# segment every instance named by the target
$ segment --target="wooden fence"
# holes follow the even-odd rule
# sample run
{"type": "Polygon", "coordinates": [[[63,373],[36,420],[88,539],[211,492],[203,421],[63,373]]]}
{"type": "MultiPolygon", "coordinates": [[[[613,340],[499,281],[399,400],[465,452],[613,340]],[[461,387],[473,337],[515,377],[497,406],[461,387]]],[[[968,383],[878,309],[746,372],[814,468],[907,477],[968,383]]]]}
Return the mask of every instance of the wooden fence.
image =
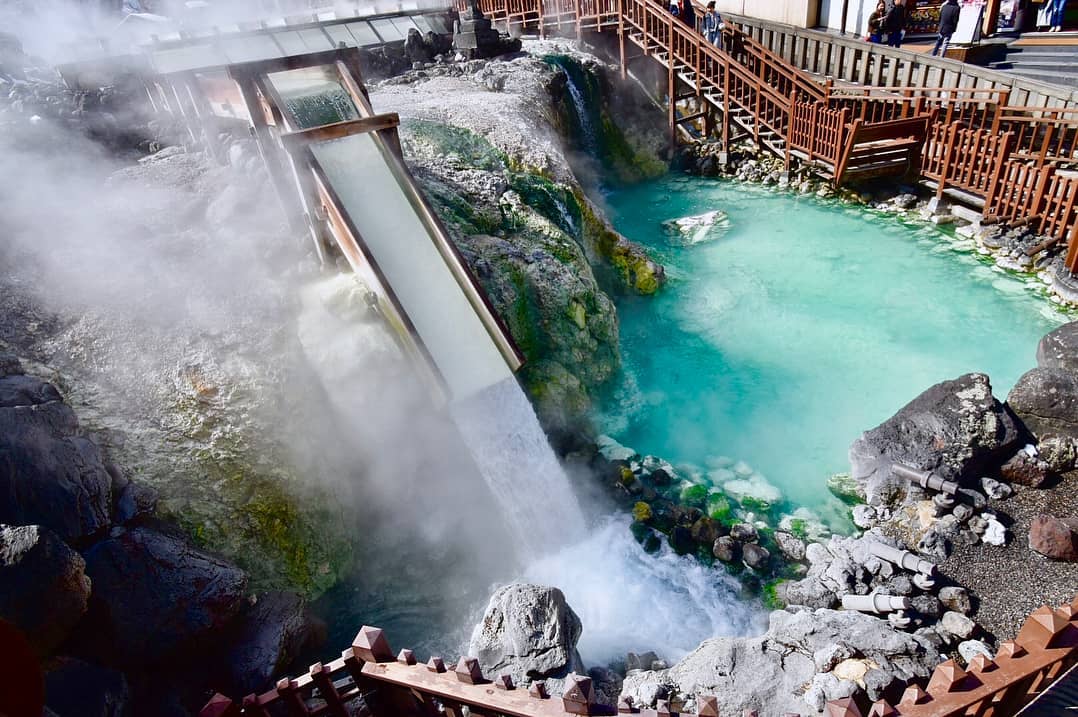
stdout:
{"type": "MultiPolygon", "coordinates": [[[[555,717],[626,714],[717,717],[720,713],[716,696],[696,695],[697,713],[679,713],[678,703],[660,703],[657,709],[642,709],[623,697],[617,706],[597,704],[591,678],[570,674],[560,695],[549,695],[544,682],[535,682],[526,690],[504,675],[491,680],[483,675],[476,658],[462,657],[452,666],[435,656],[421,666],[410,650],[401,650],[395,657],[382,630],[364,626],[341,657],[328,663],[315,663],[303,676],[281,679],[271,691],[245,696],[239,704],[218,693],[201,710],[200,717],[268,716],[281,705],[290,717],[344,717],[365,712],[373,717],[463,717],[465,708],[478,717],[555,717]]],[[[834,717],[966,717],[1011,715],[1051,686],[1052,682],[1078,661],[1078,596],[1072,603],[1057,609],[1042,607],[1029,616],[1014,642],[1003,642],[994,661],[981,654],[970,661],[968,671],[950,659],[936,668],[925,686],[909,685],[895,706],[882,699],[870,705],[850,698],[828,702],[824,714],[834,717]]]]}

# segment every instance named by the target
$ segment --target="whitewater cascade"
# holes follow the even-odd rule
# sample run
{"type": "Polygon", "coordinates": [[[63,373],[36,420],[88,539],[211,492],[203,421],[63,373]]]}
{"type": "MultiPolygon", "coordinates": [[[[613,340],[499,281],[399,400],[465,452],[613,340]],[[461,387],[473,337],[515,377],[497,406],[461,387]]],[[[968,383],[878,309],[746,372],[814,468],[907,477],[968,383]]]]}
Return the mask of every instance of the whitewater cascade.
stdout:
{"type": "Polygon", "coordinates": [[[574,110],[582,135],[583,150],[593,156],[597,154],[599,147],[598,133],[593,121],[593,114],[589,109],[585,94],[579,83],[577,73],[565,63],[557,62],[567,76],[567,86],[573,105],[574,110]]]}
{"type": "Polygon", "coordinates": [[[582,539],[585,533],[584,515],[567,476],[550,446],[528,399],[515,379],[507,379],[453,404],[450,412],[516,538],[522,557],[529,561],[582,539]]]}

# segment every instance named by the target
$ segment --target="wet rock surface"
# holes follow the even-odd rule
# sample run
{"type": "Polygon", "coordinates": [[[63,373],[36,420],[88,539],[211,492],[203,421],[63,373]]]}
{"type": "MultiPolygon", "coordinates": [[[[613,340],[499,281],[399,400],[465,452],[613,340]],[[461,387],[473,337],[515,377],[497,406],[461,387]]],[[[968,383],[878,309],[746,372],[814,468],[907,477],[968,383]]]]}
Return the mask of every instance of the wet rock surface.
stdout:
{"type": "Polygon", "coordinates": [[[1078,375],[1062,369],[1038,367],[1024,374],[1013,387],[1007,399],[1009,405],[1033,434],[1038,437],[1054,435],[1078,440],[1078,375]]]}
{"type": "Polygon", "coordinates": [[[230,694],[243,695],[262,692],[269,687],[273,678],[287,668],[303,651],[316,648],[324,637],[324,627],[315,622],[307,611],[304,599],[295,593],[269,592],[257,596],[245,607],[229,629],[231,646],[224,665],[229,675],[230,694]]]}
{"type": "Polygon", "coordinates": [[[583,664],[576,649],[582,628],[580,619],[566,602],[563,594],[559,589],[523,583],[515,583],[500,588],[491,597],[482,621],[474,629],[468,648],[468,654],[477,657],[484,674],[489,678],[508,673],[517,684],[526,684],[538,679],[546,681],[551,694],[557,694],[557,685],[571,672],[584,673],[583,664]]]}

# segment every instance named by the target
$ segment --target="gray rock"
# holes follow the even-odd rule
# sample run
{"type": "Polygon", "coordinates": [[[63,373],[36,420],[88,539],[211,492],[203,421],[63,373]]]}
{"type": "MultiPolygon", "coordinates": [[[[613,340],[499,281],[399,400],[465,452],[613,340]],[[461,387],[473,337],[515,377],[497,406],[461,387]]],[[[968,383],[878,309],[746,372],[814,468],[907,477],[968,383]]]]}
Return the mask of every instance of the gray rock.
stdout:
{"type": "Polygon", "coordinates": [[[989,660],[994,659],[994,655],[988,646],[983,642],[979,640],[967,640],[960,643],[957,648],[958,651],[967,664],[978,654],[985,655],[989,660]]]}
{"type": "Polygon", "coordinates": [[[957,497],[973,507],[975,510],[980,511],[987,507],[987,499],[983,494],[976,490],[969,488],[958,488],[957,497]]]}
{"type": "Polygon", "coordinates": [[[73,411],[59,399],[59,395],[50,384],[26,376],[12,375],[0,379],[0,522],[12,525],[39,525],[49,528],[68,541],[81,539],[103,531],[110,523],[112,481],[102,462],[99,449],[93,442],[78,434],[78,423],[73,411]]]}
{"type": "Polygon", "coordinates": [[[747,523],[735,523],[730,528],[730,536],[735,540],[742,542],[751,542],[758,540],[758,534],[755,526],[747,523]]]}
{"type": "Polygon", "coordinates": [[[1018,425],[1011,414],[993,397],[988,377],[983,374],[967,374],[954,380],[942,382],[928,389],[879,426],[863,434],[851,446],[849,453],[853,478],[863,485],[869,504],[892,503],[907,493],[908,483],[891,476],[891,466],[898,462],[923,470],[932,470],[947,479],[960,481],[991,465],[1018,443],[1020,433],[1018,425]]]}
{"type": "Polygon", "coordinates": [[[1004,500],[1010,497],[1013,493],[1013,489],[1007,484],[988,477],[981,477],[981,484],[982,488],[989,498],[996,500],[1004,500]]]}
{"type": "Polygon", "coordinates": [[[973,516],[974,510],[971,506],[964,504],[959,504],[955,506],[952,514],[959,523],[965,523],[973,516]]]}
{"type": "Polygon", "coordinates": [[[1038,367],[1058,369],[1078,374],[1078,320],[1063,325],[1043,337],[1039,343],[1036,354],[1038,367]]]}
{"type": "Polygon", "coordinates": [[[934,618],[939,616],[942,611],[941,601],[931,594],[923,594],[911,598],[911,604],[913,609],[918,613],[922,615],[934,618]]]}
{"type": "Polygon", "coordinates": [[[829,672],[837,665],[844,660],[854,657],[854,653],[849,647],[844,644],[835,644],[824,647],[813,654],[813,659],[817,672],[829,672]]]}
{"type": "Polygon", "coordinates": [[[1020,377],[1008,396],[1007,402],[1030,431],[1037,437],[1054,435],[1070,438],[1078,438],[1078,374],[1055,368],[1035,368],[1020,377]]]}
{"type": "Polygon", "coordinates": [[[129,713],[131,696],[127,680],[122,672],[92,664],[73,658],[65,657],[59,659],[45,674],[46,704],[59,717],[123,717],[129,713]]]}
{"type": "Polygon", "coordinates": [[[938,594],[939,600],[948,610],[958,612],[965,615],[969,615],[972,610],[971,600],[968,591],[964,588],[960,586],[947,586],[940,589],[938,594]]]}
{"type": "Polygon", "coordinates": [[[943,615],[940,621],[940,626],[948,633],[960,639],[965,640],[972,636],[976,628],[975,623],[968,617],[960,612],[952,611],[947,611],[943,615]]]}
{"type": "Polygon", "coordinates": [[[482,621],[473,631],[468,650],[470,655],[477,657],[485,675],[510,674],[519,685],[534,680],[564,679],[572,671],[584,673],[583,664],[575,647],[581,633],[581,622],[565,600],[563,593],[559,589],[524,583],[514,583],[500,588],[491,596],[482,621]]]}
{"type": "Polygon", "coordinates": [[[313,647],[320,636],[320,626],[315,623],[307,612],[303,598],[295,593],[285,592],[268,592],[260,595],[237,618],[230,629],[229,648],[226,660],[226,668],[234,694],[245,695],[263,691],[269,687],[273,678],[289,665],[308,647],[313,647]]]}
{"type": "Polygon", "coordinates": [[[852,518],[855,525],[860,528],[865,529],[871,528],[875,526],[877,522],[876,512],[874,507],[869,505],[858,505],[853,508],[852,513],[852,518]]]}
{"type": "Polygon", "coordinates": [[[1061,474],[1072,470],[1078,462],[1078,441],[1072,438],[1057,436],[1042,437],[1037,446],[1039,456],[1047,465],[1049,472],[1056,474],[1061,474]]]}
{"type": "Polygon", "coordinates": [[[659,661],[658,655],[652,651],[648,651],[641,654],[637,654],[632,652],[628,653],[626,661],[626,671],[639,670],[650,670],[653,663],[659,661]]]}
{"type": "Polygon", "coordinates": [[[218,634],[243,607],[248,578],[240,569],[189,545],[185,539],[140,527],[129,530],[117,529],[118,534],[95,545],[85,553],[86,571],[93,585],[85,632],[79,635],[80,641],[91,654],[103,653],[123,664],[153,664],[185,649],[194,647],[218,634]]]}
{"type": "Polygon", "coordinates": [[[760,569],[765,566],[770,558],[770,554],[767,549],[754,543],[745,543],[742,549],[743,557],[743,561],[749,568],[756,569],[760,569]]]}
{"type": "MultiPolygon", "coordinates": [[[[724,713],[737,714],[746,709],[758,710],[760,714],[805,713],[817,707],[812,697],[800,697],[804,685],[813,683],[817,676],[816,663],[812,656],[836,645],[843,645],[853,653],[876,664],[879,669],[901,680],[926,677],[939,661],[939,652],[928,640],[892,628],[887,621],[857,612],[822,610],[772,611],[768,630],[762,637],[716,638],[706,641],[668,670],[632,674],[625,678],[622,694],[634,697],[639,705],[651,706],[659,692],[673,690],[687,695],[706,694],[716,695],[724,713]]],[[[857,684],[825,674],[833,679],[819,681],[817,693],[826,699],[852,693],[857,684]]]]}
{"type": "Polygon", "coordinates": [[[800,561],[805,559],[806,553],[806,546],[805,542],[790,533],[783,531],[775,531],[774,538],[784,556],[791,560],[800,561]]]}
{"type": "Polygon", "coordinates": [[[15,375],[22,375],[23,369],[18,358],[14,355],[0,352],[0,378],[15,375]]]}
{"type": "Polygon", "coordinates": [[[738,543],[731,536],[722,536],[715,541],[713,545],[713,555],[718,559],[724,562],[732,562],[736,559],[738,551],[738,543]]]}
{"type": "Polygon", "coordinates": [[[865,675],[864,682],[865,691],[870,701],[876,701],[883,698],[885,693],[896,680],[892,674],[886,671],[878,669],[870,669],[865,675]]]}
{"type": "Polygon", "coordinates": [[[117,524],[127,524],[137,520],[149,517],[155,514],[159,495],[155,488],[129,480],[127,484],[121,491],[115,492],[114,519],[117,524]]]}
{"type": "Polygon", "coordinates": [[[27,638],[39,655],[45,656],[61,643],[86,612],[91,586],[84,570],[85,564],[81,556],[73,551],[53,532],[40,526],[0,526],[0,617],[17,627],[27,638]]]}

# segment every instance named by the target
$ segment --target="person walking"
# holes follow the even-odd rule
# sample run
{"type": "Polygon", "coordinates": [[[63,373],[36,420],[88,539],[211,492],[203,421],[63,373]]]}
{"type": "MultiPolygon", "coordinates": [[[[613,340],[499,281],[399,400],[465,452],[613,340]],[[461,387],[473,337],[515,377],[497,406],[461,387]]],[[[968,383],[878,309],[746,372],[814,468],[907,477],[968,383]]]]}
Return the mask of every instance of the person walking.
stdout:
{"type": "Polygon", "coordinates": [[[716,9],[716,4],[715,0],[709,0],[706,7],[706,11],[703,17],[702,31],[705,37],[710,44],[722,49],[722,30],[724,26],[722,19],[716,9]]]}
{"type": "Polygon", "coordinates": [[[950,40],[957,28],[960,14],[960,8],[958,4],[958,0],[946,0],[940,10],[940,17],[938,29],[938,36],[935,44],[931,52],[932,56],[940,55],[945,56],[948,44],[950,40]]]}
{"type": "Polygon", "coordinates": [[[696,29],[695,16],[695,11],[693,5],[693,0],[682,0],[680,17],[684,23],[694,30],[696,29]]]}
{"type": "Polygon", "coordinates": [[[894,3],[885,16],[884,27],[887,33],[887,45],[898,49],[901,45],[902,38],[907,21],[907,15],[905,6],[902,0],[894,0],[894,3]]]}
{"type": "Polygon", "coordinates": [[[883,39],[883,24],[887,12],[885,0],[879,0],[874,11],[870,14],[867,25],[868,34],[866,40],[871,43],[881,44],[883,39]]]}
{"type": "Polygon", "coordinates": [[[1065,12],[1066,0],[1048,0],[1050,7],[1050,32],[1061,32],[1065,12]]]}

